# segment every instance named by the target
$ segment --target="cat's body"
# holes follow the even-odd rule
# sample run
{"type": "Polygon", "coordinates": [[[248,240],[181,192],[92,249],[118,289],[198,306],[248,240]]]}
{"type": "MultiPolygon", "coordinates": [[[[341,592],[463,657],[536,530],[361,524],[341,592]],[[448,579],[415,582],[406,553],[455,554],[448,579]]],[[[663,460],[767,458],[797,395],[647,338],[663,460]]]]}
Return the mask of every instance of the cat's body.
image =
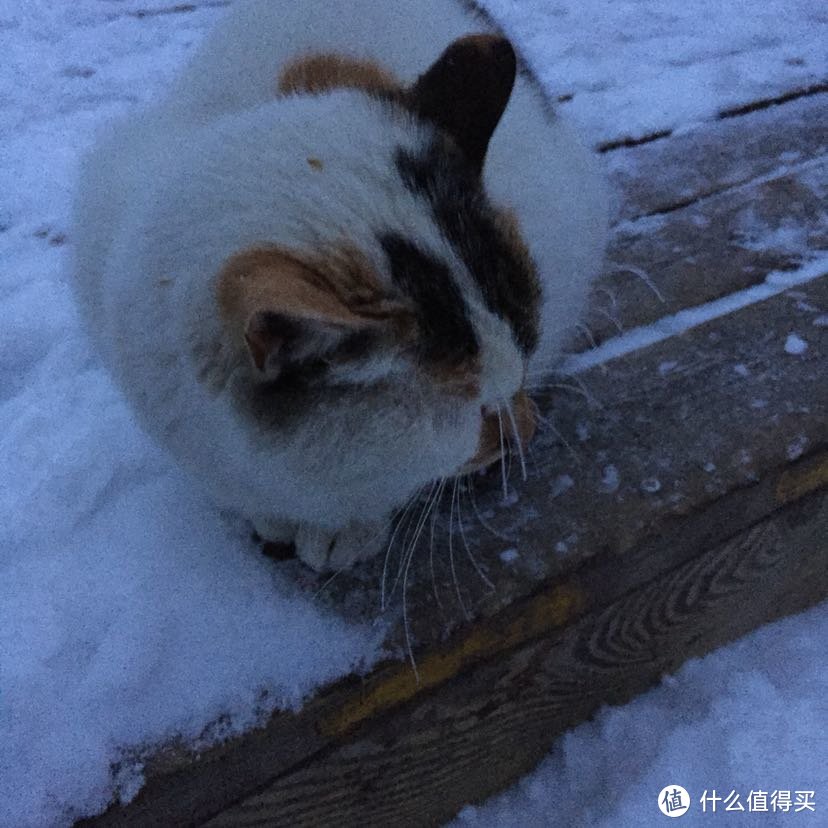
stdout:
{"type": "MultiPolygon", "coordinates": [[[[483,413],[517,399],[529,358],[548,365],[578,318],[605,239],[605,197],[591,157],[549,110],[530,78],[520,74],[487,150],[482,176],[491,207],[461,151],[435,133],[433,121],[450,118],[439,71],[414,85],[454,39],[488,30],[487,22],[454,0],[265,2],[240,3],[201,47],[165,100],[109,128],[85,162],[76,212],[77,292],[89,331],[146,428],[224,505],[244,515],[268,535],[296,540],[301,558],[318,569],[346,565],[378,549],[387,517],[422,485],[463,469],[481,450],[483,413]],[[512,218],[515,218],[537,268],[543,295],[536,304],[533,272],[512,218]],[[331,69],[330,57],[308,64],[308,56],[341,56],[345,68],[331,69]],[[317,91],[306,75],[319,71],[324,76],[317,91]],[[358,80],[331,80],[333,71],[358,80]]],[[[437,69],[452,72],[456,61],[490,73],[495,87],[508,73],[508,57],[498,39],[469,39],[437,69]]],[[[456,140],[466,155],[476,156],[478,134],[456,140]]],[[[472,107],[471,121],[489,118],[472,107]]]]}

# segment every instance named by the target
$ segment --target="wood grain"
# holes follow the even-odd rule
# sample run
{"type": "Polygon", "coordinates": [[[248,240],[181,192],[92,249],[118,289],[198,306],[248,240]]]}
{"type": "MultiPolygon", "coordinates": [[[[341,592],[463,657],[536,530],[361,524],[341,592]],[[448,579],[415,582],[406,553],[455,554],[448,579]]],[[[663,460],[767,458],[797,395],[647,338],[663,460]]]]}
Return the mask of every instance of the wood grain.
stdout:
{"type": "Polygon", "coordinates": [[[701,655],[759,625],[810,606],[828,593],[827,549],[828,499],[823,492],[781,510],[715,548],[654,579],[611,604],[588,615],[563,633],[536,640],[465,672],[435,695],[424,694],[383,720],[373,721],[352,743],[329,751],[300,768],[281,776],[265,790],[206,823],[213,828],[252,826],[436,826],[451,818],[465,803],[478,801],[514,782],[545,754],[556,735],[593,714],[600,705],[624,703],[693,656],[701,655]]]}

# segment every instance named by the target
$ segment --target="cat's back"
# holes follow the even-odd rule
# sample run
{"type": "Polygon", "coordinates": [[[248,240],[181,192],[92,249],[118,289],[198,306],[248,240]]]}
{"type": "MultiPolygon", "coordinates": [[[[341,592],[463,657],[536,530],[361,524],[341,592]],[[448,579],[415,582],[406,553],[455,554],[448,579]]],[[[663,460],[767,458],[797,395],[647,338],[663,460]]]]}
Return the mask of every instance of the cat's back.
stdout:
{"type": "Polygon", "coordinates": [[[389,3],[370,0],[311,0],[307,2],[246,0],[234,7],[206,38],[172,88],[166,105],[172,117],[209,118],[221,112],[253,106],[272,98],[275,93],[279,69],[292,59],[305,54],[334,53],[377,62],[388,69],[405,83],[412,81],[440,54],[450,41],[467,33],[489,29],[486,19],[460,0],[395,0],[389,3]]]}

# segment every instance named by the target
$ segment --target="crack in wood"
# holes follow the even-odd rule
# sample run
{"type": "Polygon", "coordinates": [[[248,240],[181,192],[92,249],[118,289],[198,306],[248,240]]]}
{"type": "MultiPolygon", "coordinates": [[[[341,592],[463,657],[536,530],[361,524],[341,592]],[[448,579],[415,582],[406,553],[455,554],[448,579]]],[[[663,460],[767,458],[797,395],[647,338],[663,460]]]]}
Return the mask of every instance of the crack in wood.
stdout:
{"type": "Polygon", "coordinates": [[[164,7],[156,9],[141,9],[131,10],[119,15],[112,15],[109,19],[116,19],[119,17],[129,17],[140,20],[156,17],[191,13],[200,9],[221,8],[230,6],[230,0],[206,0],[206,2],[194,3],[183,3],[172,6],[164,7]]]}
{"type": "Polygon", "coordinates": [[[620,149],[634,147],[655,142],[672,136],[672,128],[658,131],[639,137],[628,136],[599,144],[596,149],[599,153],[603,154],[620,149]]]}
{"type": "Polygon", "coordinates": [[[750,113],[784,104],[801,98],[828,93],[828,79],[812,85],[775,96],[762,99],[746,104],[722,110],[717,115],[719,120],[738,117],[750,113]]]}
{"type": "Polygon", "coordinates": [[[735,192],[743,189],[777,181],[791,175],[795,175],[828,162],[828,154],[824,154],[797,164],[790,164],[782,166],[772,172],[735,181],[718,188],[714,187],[694,194],[686,198],[677,200],[649,211],[623,219],[612,226],[613,229],[631,226],[637,221],[658,216],[667,215],[685,208],[703,203],[709,199],[735,192]]]}

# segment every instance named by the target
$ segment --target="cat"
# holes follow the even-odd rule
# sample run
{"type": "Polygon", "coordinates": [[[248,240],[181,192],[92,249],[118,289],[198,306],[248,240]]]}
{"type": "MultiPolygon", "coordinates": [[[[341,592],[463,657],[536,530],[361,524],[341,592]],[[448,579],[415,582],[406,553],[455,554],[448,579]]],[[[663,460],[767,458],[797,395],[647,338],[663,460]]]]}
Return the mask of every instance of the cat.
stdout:
{"type": "Polygon", "coordinates": [[[501,456],[501,421],[524,443],[531,437],[534,416],[524,386],[528,367],[552,364],[582,310],[591,278],[600,265],[607,224],[607,198],[597,161],[553,110],[512,45],[480,10],[457,0],[308,0],[246,0],[235,5],[198,49],[164,97],[106,127],[82,162],[75,208],[75,289],[85,328],[144,428],[184,466],[221,506],[248,518],[264,539],[295,543],[298,557],[317,572],[344,569],[382,549],[392,514],[427,483],[484,467],[501,456]]]}

